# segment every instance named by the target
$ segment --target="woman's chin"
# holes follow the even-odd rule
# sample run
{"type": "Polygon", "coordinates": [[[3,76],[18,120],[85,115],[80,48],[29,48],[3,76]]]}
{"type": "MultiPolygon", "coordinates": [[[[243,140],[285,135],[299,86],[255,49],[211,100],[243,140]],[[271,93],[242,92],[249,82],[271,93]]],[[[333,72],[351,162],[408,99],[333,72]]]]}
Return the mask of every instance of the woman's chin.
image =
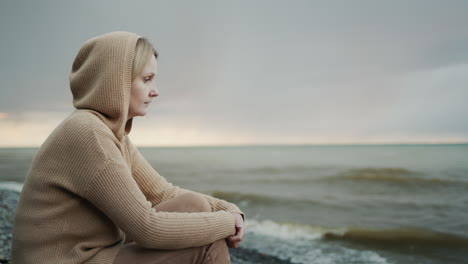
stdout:
{"type": "Polygon", "coordinates": [[[134,114],[128,116],[128,118],[133,118],[141,116],[145,116],[147,114],[146,110],[145,112],[134,113],[134,114]]]}

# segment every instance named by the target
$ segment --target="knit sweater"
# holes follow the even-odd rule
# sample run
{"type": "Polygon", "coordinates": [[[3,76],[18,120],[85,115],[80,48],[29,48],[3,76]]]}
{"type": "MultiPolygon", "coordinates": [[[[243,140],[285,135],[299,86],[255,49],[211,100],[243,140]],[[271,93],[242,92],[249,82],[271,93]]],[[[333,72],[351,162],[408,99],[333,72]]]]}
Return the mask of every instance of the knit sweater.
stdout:
{"type": "Polygon", "coordinates": [[[13,230],[12,251],[13,261],[18,264],[59,263],[67,264],[90,263],[111,264],[128,236],[142,247],[160,249],[176,249],[206,245],[235,233],[235,219],[230,212],[242,213],[237,206],[226,201],[202,194],[210,202],[213,212],[190,213],[160,212],[154,209],[155,205],[189,191],[172,184],[156,172],[132,143],[128,135],[132,126],[132,118],[127,119],[130,97],[132,64],[136,42],[140,36],[129,32],[118,31],[105,34],[88,40],[80,49],[74,61],[70,77],[70,82],[75,110],[59,124],[39,148],[27,176],[16,212],[13,230]]]}

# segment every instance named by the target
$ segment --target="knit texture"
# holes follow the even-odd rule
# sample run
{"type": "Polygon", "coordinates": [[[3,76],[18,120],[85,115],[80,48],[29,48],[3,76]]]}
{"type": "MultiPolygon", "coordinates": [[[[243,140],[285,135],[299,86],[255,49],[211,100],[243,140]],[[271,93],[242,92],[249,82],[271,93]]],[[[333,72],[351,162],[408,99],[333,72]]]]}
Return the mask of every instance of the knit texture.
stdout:
{"type": "Polygon", "coordinates": [[[70,76],[70,82],[75,110],[59,124],[39,148],[25,181],[16,213],[13,230],[12,251],[13,261],[18,264],[59,263],[67,264],[90,263],[111,264],[127,236],[145,248],[176,249],[206,245],[235,233],[235,220],[230,212],[242,213],[237,206],[226,201],[202,194],[209,201],[213,212],[193,213],[158,212],[153,208],[157,204],[190,191],[171,184],[154,170],[132,143],[128,135],[131,131],[132,119],[127,120],[130,97],[132,64],[136,42],[140,36],[127,32],[120,31],[105,34],[89,40],[80,49],[75,59],[70,76]]]}

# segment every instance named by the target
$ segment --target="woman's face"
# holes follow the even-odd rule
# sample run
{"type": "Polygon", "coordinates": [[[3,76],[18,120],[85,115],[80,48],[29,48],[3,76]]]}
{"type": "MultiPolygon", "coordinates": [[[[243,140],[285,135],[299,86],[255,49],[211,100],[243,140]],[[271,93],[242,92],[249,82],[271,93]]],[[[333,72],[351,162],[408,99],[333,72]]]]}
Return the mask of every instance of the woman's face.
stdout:
{"type": "Polygon", "coordinates": [[[132,81],[131,92],[131,96],[128,117],[129,119],[136,116],[143,116],[147,113],[147,108],[151,102],[153,97],[160,95],[158,91],[155,84],[155,77],[157,69],[157,62],[155,56],[151,56],[151,59],[144,68],[143,72],[132,81]]]}

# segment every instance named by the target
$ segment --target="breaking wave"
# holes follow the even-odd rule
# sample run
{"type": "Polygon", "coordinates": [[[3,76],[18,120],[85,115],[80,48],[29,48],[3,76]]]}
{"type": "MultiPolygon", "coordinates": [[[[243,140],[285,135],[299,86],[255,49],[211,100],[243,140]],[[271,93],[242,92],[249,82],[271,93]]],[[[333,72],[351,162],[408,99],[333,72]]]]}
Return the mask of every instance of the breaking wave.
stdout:
{"type": "Polygon", "coordinates": [[[289,224],[282,224],[269,220],[260,221],[252,220],[247,220],[247,236],[242,245],[268,255],[272,255],[284,260],[288,260],[293,263],[304,264],[314,263],[321,264],[346,264],[350,263],[371,264],[387,264],[387,260],[374,251],[368,250],[358,250],[346,247],[336,244],[327,243],[322,239],[324,230],[322,228],[305,225],[289,224]]]}
{"type": "Polygon", "coordinates": [[[320,178],[319,181],[345,181],[349,180],[356,181],[364,181],[379,182],[393,184],[468,184],[468,182],[464,181],[459,181],[448,179],[434,178],[424,177],[420,175],[420,173],[412,171],[402,168],[363,168],[361,169],[354,169],[334,176],[324,177],[320,178]]]}
{"type": "Polygon", "coordinates": [[[323,237],[327,239],[334,239],[361,242],[384,243],[390,242],[393,243],[406,243],[417,244],[432,245],[440,247],[454,247],[452,246],[468,247],[468,238],[452,234],[437,232],[432,230],[419,228],[413,228],[409,227],[407,228],[381,229],[361,228],[347,228],[340,230],[330,230],[323,233],[323,237]]]}
{"type": "Polygon", "coordinates": [[[453,234],[445,233],[422,228],[410,227],[393,228],[385,229],[380,229],[361,227],[342,227],[332,228],[312,225],[285,223],[279,223],[269,220],[261,221],[251,220],[255,232],[267,235],[276,236],[285,239],[314,239],[360,241],[364,242],[371,241],[375,243],[384,242],[401,242],[417,244],[428,244],[438,246],[457,246],[468,247],[468,238],[453,234]]]}

